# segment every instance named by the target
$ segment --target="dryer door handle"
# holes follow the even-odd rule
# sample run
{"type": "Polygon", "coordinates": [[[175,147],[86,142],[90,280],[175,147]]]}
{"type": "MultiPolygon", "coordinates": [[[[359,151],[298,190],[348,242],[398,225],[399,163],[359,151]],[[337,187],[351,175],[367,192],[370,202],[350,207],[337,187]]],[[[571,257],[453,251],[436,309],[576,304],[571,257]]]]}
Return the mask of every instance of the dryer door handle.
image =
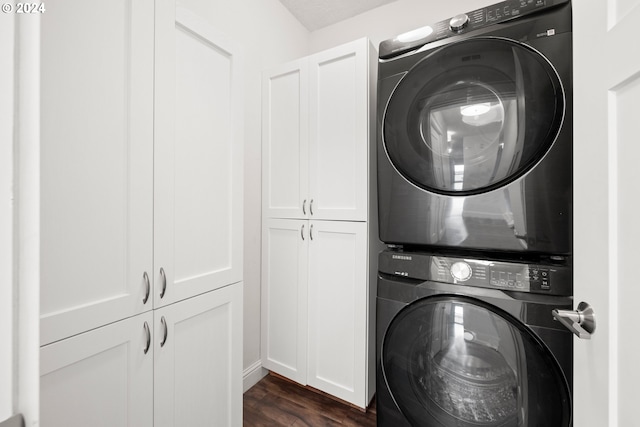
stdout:
{"type": "Polygon", "coordinates": [[[564,326],[581,339],[590,339],[596,328],[595,315],[591,306],[585,302],[581,302],[578,306],[577,310],[552,310],[552,314],[555,320],[560,321],[564,326]]]}

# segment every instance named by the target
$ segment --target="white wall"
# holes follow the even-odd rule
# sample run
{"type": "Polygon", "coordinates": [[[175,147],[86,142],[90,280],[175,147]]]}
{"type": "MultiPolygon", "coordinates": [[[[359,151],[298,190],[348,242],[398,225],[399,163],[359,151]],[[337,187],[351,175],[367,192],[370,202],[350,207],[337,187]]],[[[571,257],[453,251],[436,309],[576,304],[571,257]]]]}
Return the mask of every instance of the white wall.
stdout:
{"type": "Polygon", "coordinates": [[[0,421],[9,418],[12,414],[14,402],[13,393],[13,260],[13,188],[13,93],[14,75],[13,71],[14,63],[13,59],[14,45],[14,14],[1,14],[0,19],[0,91],[1,95],[0,100],[0,421]]]}
{"type": "Polygon", "coordinates": [[[388,39],[407,31],[428,25],[451,17],[457,14],[471,11],[497,2],[499,0],[458,0],[454,1],[440,0],[398,0],[349,19],[313,32],[310,41],[310,53],[314,53],[358,38],[366,36],[370,38],[376,49],[381,41],[388,39]]]}
{"type": "Polygon", "coordinates": [[[243,54],[245,106],[244,129],[244,297],[244,355],[243,366],[245,371],[260,360],[260,275],[261,251],[261,70],[306,55],[308,51],[309,33],[288,11],[278,0],[182,0],[182,5],[208,20],[215,28],[239,45],[243,54]]]}

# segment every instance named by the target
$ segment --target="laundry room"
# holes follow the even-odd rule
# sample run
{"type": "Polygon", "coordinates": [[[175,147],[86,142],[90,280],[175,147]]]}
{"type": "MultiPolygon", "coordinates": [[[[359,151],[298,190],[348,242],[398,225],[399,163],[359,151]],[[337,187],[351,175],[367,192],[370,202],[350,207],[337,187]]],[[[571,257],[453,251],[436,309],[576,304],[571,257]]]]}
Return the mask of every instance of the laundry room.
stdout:
{"type": "Polygon", "coordinates": [[[84,0],[61,0],[26,3],[7,0],[0,15],[0,198],[0,426],[335,426],[525,426],[610,427],[638,425],[632,395],[640,378],[634,357],[640,350],[632,316],[640,291],[631,278],[640,231],[633,213],[639,208],[635,195],[635,122],[640,110],[640,55],[634,55],[632,23],[640,19],[640,2],[607,0],[303,0],[141,0],[101,3],[84,0]]]}

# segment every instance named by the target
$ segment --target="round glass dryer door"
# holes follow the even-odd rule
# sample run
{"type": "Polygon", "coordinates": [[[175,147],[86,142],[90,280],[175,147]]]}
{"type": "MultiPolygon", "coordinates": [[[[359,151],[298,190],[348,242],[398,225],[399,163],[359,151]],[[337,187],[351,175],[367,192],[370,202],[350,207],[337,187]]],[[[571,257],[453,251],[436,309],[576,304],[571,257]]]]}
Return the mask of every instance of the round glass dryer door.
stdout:
{"type": "Polygon", "coordinates": [[[565,102],[563,89],[557,73],[542,55],[526,45],[500,38],[481,38],[455,43],[436,50],[417,63],[401,80],[391,96],[383,118],[383,138],[388,157],[400,174],[419,188],[442,194],[463,195],[477,194],[500,187],[523,175],[541,159],[554,142],[564,117],[565,102]]]}
{"type": "Polygon", "coordinates": [[[483,426],[526,427],[569,427],[571,420],[571,400],[567,382],[555,359],[548,349],[525,325],[502,310],[471,297],[445,295],[421,299],[403,308],[392,321],[384,337],[381,359],[383,375],[391,395],[406,418],[413,426],[474,427],[483,426]]]}

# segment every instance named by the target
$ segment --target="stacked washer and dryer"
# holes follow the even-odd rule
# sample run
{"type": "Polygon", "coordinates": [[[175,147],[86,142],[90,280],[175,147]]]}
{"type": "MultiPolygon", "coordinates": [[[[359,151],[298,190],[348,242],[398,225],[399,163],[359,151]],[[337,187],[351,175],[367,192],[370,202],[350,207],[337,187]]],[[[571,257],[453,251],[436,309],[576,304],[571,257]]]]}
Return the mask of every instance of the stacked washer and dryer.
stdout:
{"type": "Polygon", "coordinates": [[[554,321],[552,311],[572,308],[572,25],[570,0],[509,0],[413,31],[380,43],[378,95],[378,191],[380,239],[388,246],[380,255],[377,302],[378,369],[377,374],[377,413],[379,426],[570,426],[572,422],[572,385],[573,335],[559,322],[554,321]]]}

